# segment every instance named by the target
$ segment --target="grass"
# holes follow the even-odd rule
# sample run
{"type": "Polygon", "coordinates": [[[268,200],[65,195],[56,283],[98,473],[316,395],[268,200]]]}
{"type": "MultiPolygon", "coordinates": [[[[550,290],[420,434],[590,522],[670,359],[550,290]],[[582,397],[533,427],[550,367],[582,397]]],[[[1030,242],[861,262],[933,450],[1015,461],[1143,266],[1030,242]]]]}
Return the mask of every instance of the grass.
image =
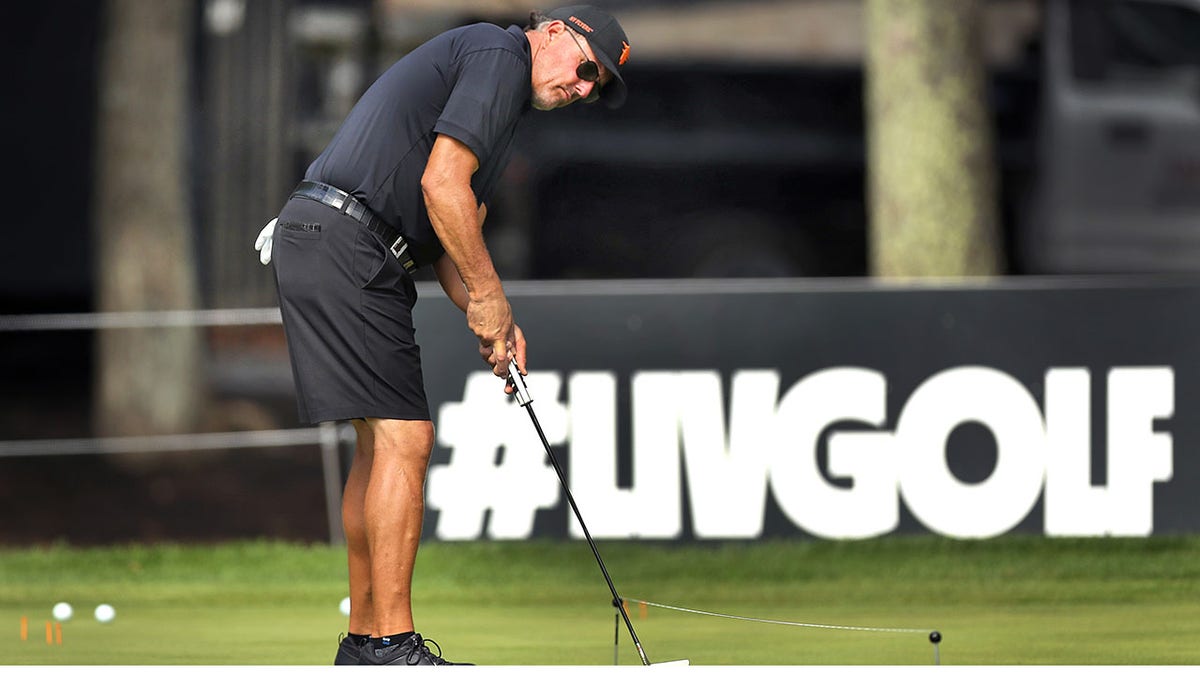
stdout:
{"type": "MultiPolygon", "coordinates": [[[[704,545],[598,542],[606,563],[623,596],[730,614],[809,623],[941,630],[943,664],[1200,664],[1200,538],[1060,540],[1015,536],[986,541],[963,542],[929,537],[891,538],[861,542],[787,541],[704,545]]],[[[346,594],[344,552],[336,548],[274,542],[240,542],[214,546],[144,545],[83,549],[62,545],[31,549],[0,549],[0,664],[329,664],[345,621],[336,608],[346,594]],[[70,601],[77,615],[63,626],[63,645],[46,646],[43,631],[53,603],[70,601]],[[116,606],[117,620],[101,626],[90,615],[100,601],[116,606]],[[30,638],[23,642],[18,637],[20,616],[29,617],[30,638]]],[[[428,543],[421,548],[414,605],[420,631],[444,644],[447,657],[490,664],[612,664],[614,616],[606,586],[584,541],[515,543],[428,543]]],[[[634,605],[629,612],[651,661],[691,658],[693,664],[931,664],[934,652],[924,633],[888,633],[801,628],[702,616],[634,605]]],[[[620,662],[638,663],[623,625],[620,630],[620,662]]]]}

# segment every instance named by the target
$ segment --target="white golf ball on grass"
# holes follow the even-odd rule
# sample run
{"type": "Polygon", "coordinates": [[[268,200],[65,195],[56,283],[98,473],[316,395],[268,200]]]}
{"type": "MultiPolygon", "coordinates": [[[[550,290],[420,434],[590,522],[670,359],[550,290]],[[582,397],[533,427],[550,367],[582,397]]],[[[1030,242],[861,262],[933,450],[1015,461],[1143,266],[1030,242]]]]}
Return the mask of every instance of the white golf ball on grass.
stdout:
{"type": "Polygon", "coordinates": [[[94,616],[97,621],[101,623],[110,623],[115,617],[115,609],[110,605],[105,603],[97,606],[94,612],[94,616]]]}
{"type": "Polygon", "coordinates": [[[52,615],[55,620],[62,622],[68,621],[73,615],[73,608],[68,602],[57,602],[52,609],[52,615]]]}

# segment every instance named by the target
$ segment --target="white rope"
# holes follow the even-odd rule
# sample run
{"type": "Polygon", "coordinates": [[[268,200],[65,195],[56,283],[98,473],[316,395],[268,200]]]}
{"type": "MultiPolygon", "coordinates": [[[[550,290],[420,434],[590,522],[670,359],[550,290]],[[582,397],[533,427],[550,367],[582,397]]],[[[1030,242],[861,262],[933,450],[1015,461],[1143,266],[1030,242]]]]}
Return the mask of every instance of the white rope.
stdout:
{"type": "Polygon", "coordinates": [[[0,457],[37,456],[163,452],[303,445],[308,446],[319,445],[329,440],[322,435],[330,433],[317,427],[296,429],[123,437],[0,441],[0,457]]]}
{"type": "Polygon", "coordinates": [[[280,311],[277,307],[233,309],[145,311],[9,315],[0,315],[0,332],[71,330],[171,327],[261,325],[281,324],[280,311]]]}
{"type": "Polygon", "coordinates": [[[629,602],[635,602],[664,609],[707,616],[745,621],[808,628],[859,631],[909,633],[930,633],[931,629],[903,628],[889,628],[808,623],[740,616],[674,606],[633,598],[622,598],[629,602]]]}

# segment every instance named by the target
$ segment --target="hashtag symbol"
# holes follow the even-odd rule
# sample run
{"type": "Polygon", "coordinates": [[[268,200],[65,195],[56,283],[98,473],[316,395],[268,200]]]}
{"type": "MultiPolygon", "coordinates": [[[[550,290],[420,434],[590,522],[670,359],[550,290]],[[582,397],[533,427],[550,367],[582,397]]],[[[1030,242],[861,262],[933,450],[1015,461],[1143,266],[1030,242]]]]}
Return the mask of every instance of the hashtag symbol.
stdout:
{"type": "MultiPolygon", "coordinates": [[[[436,534],[440,540],[478,539],[481,535],[486,514],[491,511],[486,534],[491,539],[522,539],[531,536],[537,510],[555,507],[560,501],[556,474],[547,461],[542,445],[525,413],[517,403],[504,395],[501,384],[491,372],[472,373],[467,380],[462,401],[443,404],[438,411],[438,443],[450,449],[449,462],[429,469],[427,504],[439,512],[436,534]]],[[[565,442],[568,416],[566,406],[557,400],[562,378],[556,373],[529,373],[526,379],[530,389],[537,398],[539,420],[551,445],[565,442]]]]}

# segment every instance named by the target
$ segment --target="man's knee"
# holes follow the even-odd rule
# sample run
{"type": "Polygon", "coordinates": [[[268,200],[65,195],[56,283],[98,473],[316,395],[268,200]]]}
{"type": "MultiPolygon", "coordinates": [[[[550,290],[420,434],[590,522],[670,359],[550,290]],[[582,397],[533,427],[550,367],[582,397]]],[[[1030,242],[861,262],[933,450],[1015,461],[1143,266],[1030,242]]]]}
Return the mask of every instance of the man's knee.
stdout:
{"type": "Polygon", "coordinates": [[[417,420],[371,419],[369,423],[374,437],[374,450],[377,456],[387,453],[391,455],[427,461],[431,452],[434,441],[434,431],[432,422],[417,420]]]}

